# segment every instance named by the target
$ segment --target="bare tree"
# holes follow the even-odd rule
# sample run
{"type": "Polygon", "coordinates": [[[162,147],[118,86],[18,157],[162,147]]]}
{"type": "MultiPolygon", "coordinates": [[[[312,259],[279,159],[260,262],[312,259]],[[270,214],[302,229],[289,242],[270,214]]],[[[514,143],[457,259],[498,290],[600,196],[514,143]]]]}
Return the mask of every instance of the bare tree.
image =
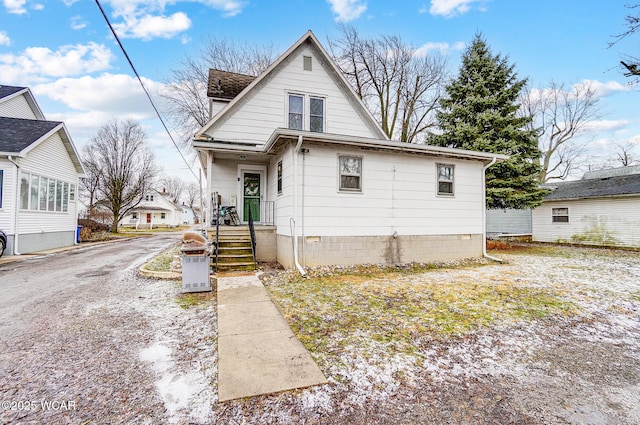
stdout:
{"type": "Polygon", "coordinates": [[[376,118],[387,136],[405,142],[416,142],[418,135],[435,126],[434,114],[445,83],[446,71],[446,60],[440,55],[420,55],[418,49],[403,42],[401,38],[396,36],[384,36],[369,39],[361,38],[356,30],[351,26],[341,25],[341,37],[329,41],[330,52],[356,93],[364,102],[376,118]]]}
{"type": "Polygon", "coordinates": [[[583,134],[588,123],[599,116],[598,101],[595,88],[590,83],[576,84],[569,88],[562,84],[551,82],[547,89],[534,89],[526,86],[520,100],[521,106],[520,113],[524,116],[534,117],[528,128],[537,131],[541,156],[541,171],[539,179],[542,184],[552,179],[565,179],[577,165],[577,161],[583,156],[587,146],[576,143],[575,139],[583,134]]]}
{"type": "Polygon", "coordinates": [[[100,176],[101,174],[99,166],[92,155],[92,149],[89,144],[82,147],[82,151],[83,165],[86,172],[85,177],[81,178],[80,183],[81,196],[86,200],[86,209],[87,218],[91,218],[94,214],[95,204],[98,198],[98,190],[100,182],[100,176]]]}
{"type": "Polygon", "coordinates": [[[638,163],[638,158],[635,152],[636,145],[629,142],[625,143],[613,143],[616,147],[615,156],[614,161],[625,167],[634,165],[638,163]]]}
{"type": "Polygon", "coordinates": [[[167,112],[178,131],[183,147],[191,148],[191,138],[195,132],[209,121],[209,103],[207,97],[208,71],[211,68],[254,76],[260,75],[275,59],[272,45],[255,46],[210,36],[204,43],[203,47],[194,56],[185,56],[178,67],[172,71],[163,96],[166,102],[167,112]]]}
{"type": "Polygon", "coordinates": [[[170,194],[169,200],[175,203],[179,203],[180,199],[185,191],[187,185],[186,185],[185,181],[178,177],[172,176],[164,176],[160,182],[163,188],[163,190],[170,194]]]}
{"type": "MultiPolygon", "coordinates": [[[[614,36],[614,41],[609,43],[610,48],[620,41],[625,38],[636,33],[640,28],[640,14],[634,15],[630,13],[625,18],[625,22],[626,30],[621,33],[614,36]]],[[[626,54],[625,60],[620,61],[621,66],[625,69],[624,73],[625,77],[640,78],[640,58],[626,54]]],[[[630,4],[624,6],[629,9],[640,9],[640,4],[630,4]]]]}
{"type": "Polygon", "coordinates": [[[185,193],[186,203],[189,207],[189,208],[193,209],[196,204],[198,203],[200,195],[200,186],[196,183],[191,183],[186,186],[185,193]]]}
{"type": "Polygon", "coordinates": [[[141,202],[145,193],[153,187],[156,170],[153,155],[146,145],[146,135],[141,125],[133,120],[126,120],[121,122],[114,118],[102,126],[83,151],[83,160],[93,165],[87,168],[88,178],[92,181],[97,181],[96,202],[106,205],[113,215],[112,231],[117,234],[119,221],[141,202]]]}

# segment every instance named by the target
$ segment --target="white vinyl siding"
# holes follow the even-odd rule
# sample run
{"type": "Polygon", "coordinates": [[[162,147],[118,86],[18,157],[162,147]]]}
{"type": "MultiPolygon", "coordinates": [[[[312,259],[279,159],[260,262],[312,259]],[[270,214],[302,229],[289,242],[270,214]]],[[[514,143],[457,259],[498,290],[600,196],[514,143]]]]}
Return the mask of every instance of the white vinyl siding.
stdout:
{"type": "Polygon", "coordinates": [[[532,224],[533,240],[543,242],[564,242],[589,243],[596,244],[600,241],[605,241],[609,244],[623,246],[640,247],[640,196],[628,197],[592,199],[565,201],[547,201],[532,211],[532,224]],[[568,208],[569,215],[569,222],[553,222],[553,209],[568,208]]]}
{"type": "Polygon", "coordinates": [[[288,126],[288,94],[303,94],[324,99],[324,111],[323,132],[374,138],[378,136],[365,123],[362,116],[356,110],[355,106],[345,95],[347,88],[339,87],[334,79],[319,62],[315,50],[307,46],[302,46],[275,72],[231,110],[227,112],[225,118],[208,130],[207,134],[214,134],[217,140],[230,140],[254,141],[258,143],[264,143],[275,129],[288,126]],[[312,71],[303,71],[303,55],[312,57],[315,64],[312,71]]]}
{"type": "Polygon", "coordinates": [[[0,228],[9,234],[13,234],[15,221],[14,216],[16,208],[16,170],[14,165],[7,160],[0,158],[0,169],[2,173],[2,205],[0,205],[0,228]]]}
{"type": "MultiPolygon", "coordinates": [[[[436,159],[424,156],[363,151],[356,149],[341,148],[338,152],[335,148],[312,144],[303,144],[310,151],[305,154],[304,165],[301,157],[298,162],[300,177],[304,166],[304,189],[300,186],[298,190],[298,203],[304,214],[304,230],[306,236],[363,236],[392,235],[395,231],[403,235],[483,234],[483,212],[482,163],[474,161],[451,161],[456,167],[456,197],[438,197],[436,191],[436,159]],[[363,192],[349,193],[336,191],[337,167],[337,153],[362,158],[364,170],[362,177],[363,192]]],[[[292,199],[278,197],[278,234],[289,234],[288,218],[292,216],[292,199]]],[[[286,160],[291,158],[286,153],[284,167],[285,173],[284,190],[287,194],[287,176],[294,172],[287,167],[286,160]]]]}
{"type": "Polygon", "coordinates": [[[29,105],[24,95],[20,95],[11,98],[11,99],[0,102],[0,116],[5,117],[13,118],[30,119],[38,119],[38,118],[29,105]]]}
{"type": "MultiPolygon", "coordinates": [[[[64,187],[66,182],[68,192],[71,185],[77,191],[78,174],[58,133],[55,133],[28,152],[27,156],[18,160],[22,175],[38,176],[39,180],[38,190],[34,191],[27,190],[27,207],[21,210],[19,217],[19,230],[21,234],[30,233],[66,231],[75,231],[77,224],[77,201],[63,202],[64,187]],[[48,183],[47,197],[46,201],[47,207],[45,212],[40,210],[45,202],[44,195],[40,192],[44,187],[44,178],[48,183]],[[37,207],[31,208],[29,205],[32,201],[36,201],[37,207]]],[[[35,178],[30,178],[27,182],[35,182],[35,178]]],[[[24,199],[20,196],[21,204],[24,199]]]]}

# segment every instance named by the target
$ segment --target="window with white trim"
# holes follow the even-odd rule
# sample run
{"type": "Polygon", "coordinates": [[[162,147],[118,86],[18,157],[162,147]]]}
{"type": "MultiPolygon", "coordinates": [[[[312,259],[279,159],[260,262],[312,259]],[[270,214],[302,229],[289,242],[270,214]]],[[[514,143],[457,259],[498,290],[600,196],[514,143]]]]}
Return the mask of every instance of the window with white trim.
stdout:
{"type": "Polygon", "coordinates": [[[454,165],[450,164],[437,164],[437,194],[439,195],[454,196],[454,165]]]}
{"type": "Polygon", "coordinates": [[[552,222],[555,223],[568,223],[569,221],[569,209],[567,208],[552,208],[552,222]]]}
{"type": "Polygon", "coordinates": [[[73,184],[38,175],[25,172],[20,172],[20,197],[19,199],[20,209],[38,211],[65,212],[69,212],[69,202],[75,201],[75,184],[73,184]]]}
{"type": "Polygon", "coordinates": [[[277,192],[278,194],[282,194],[282,190],[283,186],[282,182],[283,176],[283,169],[282,160],[277,163],[277,192]]]}
{"type": "Polygon", "coordinates": [[[318,132],[322,133],[324,128],[324,99],[317,97],[310,97],[310,109],[310,116],[309,120],[310,122],[310,126],[309,130],[313,132],[318,132]]]}
{"type": "Polygon", "coordinates": [[[166,213],[162,212],[161,215],[161,219],[164,219],[162,220],[166,219],[166,213]]]}
{"type": "Polygon", "coordinates": [[[304,96],[298,95],[290,94],[288,104],[288,128],[293,129],[299,130],[303,130],[304,126],[303,119],[303,114],[304,96]]]}
{"type": "Polygon", "coordinates": [[[339,191],[362,192],[362,157],[355,156],[339,155],[338,159],[339,163],[339,191]]]}

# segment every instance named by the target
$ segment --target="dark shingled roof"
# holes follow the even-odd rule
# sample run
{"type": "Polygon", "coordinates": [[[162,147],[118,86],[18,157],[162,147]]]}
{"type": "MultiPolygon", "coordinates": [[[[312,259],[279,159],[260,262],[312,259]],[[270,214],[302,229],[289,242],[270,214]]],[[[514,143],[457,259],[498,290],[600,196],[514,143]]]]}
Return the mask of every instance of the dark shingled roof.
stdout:
{"type": "Polygon", "coordinates": [[[17,154],[49,132],[62,123],[60,122],[25,119],[0,117],[0,152],[7,153],[13,153],[17,154]]]}
{"type": "Polygon", "coordinates": [[[209,69],[207,96],[211,98],[219,98],[231,100],[237,96],[241,91],[254,81],[256,77],[214,69],[209,69]]]}
{"type": "Polygon", "coordinates": [[[11,95],[15,93],[25,89],[25,87],[4,86],[0,85],[0,99],[11,95]]]}
{"type": "Polygon", "coordinates": [[[636,195],[640,194],[640,174],[629,175],[592,179],[564,182],[556,185],[550,184],[544,185],[548,187],[556,188],[544,198],[547,201],[578,199],[619,196],[636,195]]]}

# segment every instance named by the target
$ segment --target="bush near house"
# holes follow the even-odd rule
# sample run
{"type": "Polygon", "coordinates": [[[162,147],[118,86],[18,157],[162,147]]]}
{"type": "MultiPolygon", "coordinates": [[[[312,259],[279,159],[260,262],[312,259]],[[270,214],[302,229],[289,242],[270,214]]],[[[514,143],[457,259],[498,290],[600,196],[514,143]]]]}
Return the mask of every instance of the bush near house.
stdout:
{"type": "Polygon", "coordinates": [[[105,234],[110,230],[110,226],[92,219],[78,219],[78,225],[82,227],[80,235],[80,240],[85,241],[97,239],[103,239],[105,234]]]}

